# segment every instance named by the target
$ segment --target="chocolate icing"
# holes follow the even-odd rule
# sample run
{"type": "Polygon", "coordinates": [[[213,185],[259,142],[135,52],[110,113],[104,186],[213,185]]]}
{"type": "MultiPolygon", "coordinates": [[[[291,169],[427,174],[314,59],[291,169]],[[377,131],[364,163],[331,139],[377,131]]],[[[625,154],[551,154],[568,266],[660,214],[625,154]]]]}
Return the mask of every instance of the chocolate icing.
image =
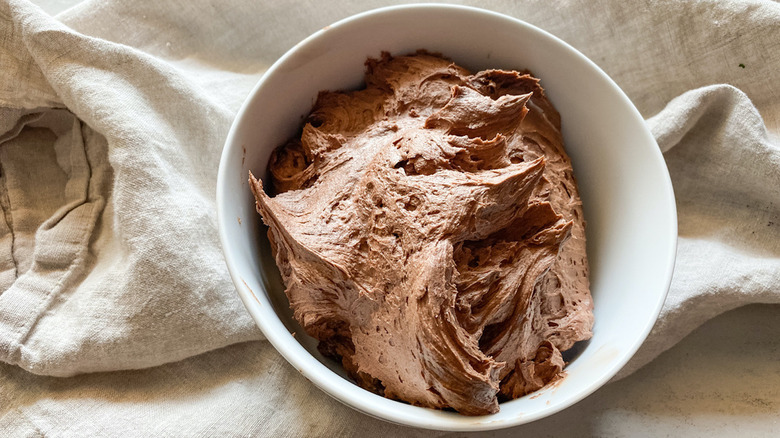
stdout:
{"type": "Polygon", "coordinates": [[[419,52],[414,55],[367,60],[365,90],[321,92],[301,134],[273,152],[269,166],[275,197],[265,194],[262,182],[249,174],[258,212],[262,215],[294,315],[324,354],[339,359],[358,384],[384,396],[431,408],[452,408],[467,416],[498,412],[498,398],[517,398],[561,377],[564,362],[561,353],[578,341],[590,338],[593,321],[582,209],[569,158],[563,149],[559,116],[536,79],[528,73],[487,69],[474,75],[440,56],[419,52]]]}

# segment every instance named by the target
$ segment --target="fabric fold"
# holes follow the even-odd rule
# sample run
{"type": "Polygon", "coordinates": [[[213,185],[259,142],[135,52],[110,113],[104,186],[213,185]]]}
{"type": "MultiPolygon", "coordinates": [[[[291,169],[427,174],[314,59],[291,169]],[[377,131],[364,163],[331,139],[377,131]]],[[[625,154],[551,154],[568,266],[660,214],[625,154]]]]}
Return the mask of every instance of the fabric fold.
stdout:
{"type": "Polygon", "coordinates": [[[665,109],[647,121],[664,154],[676,195],[678,215],[678,251],[671,287],[660,316],[653,330],[637,353],[616,378],[627,376],[681,340],[704,322],[724,312],[749,303],[780,303],[780,195],[780,145],[770,138],[761,116],[745,93],[732,86],[720,84],[689,91],[673,99],[665,109]]]}
{"type": "Polygon", "coordinates": [[[3,243],[11,251],[0,273],[6,287],[0,295],[0,360],[39,374],[65,376],[87,372],[150,367],[178,360],[238,342],[263,338],[237,298],[224,265],[216,231],[214,190],[219,153],[239,101],[214,94],[172,65],[129,46],[79,34],[23,0],[4,3],[2,17],[11,27],[3,37],[13,54],[4,65],[4,78],[16,82],[14,89],[0,89],[3,135],[0,156],[5,193],[3,243]],[[19,97],[18,89],[42,91],[19,97]]]}

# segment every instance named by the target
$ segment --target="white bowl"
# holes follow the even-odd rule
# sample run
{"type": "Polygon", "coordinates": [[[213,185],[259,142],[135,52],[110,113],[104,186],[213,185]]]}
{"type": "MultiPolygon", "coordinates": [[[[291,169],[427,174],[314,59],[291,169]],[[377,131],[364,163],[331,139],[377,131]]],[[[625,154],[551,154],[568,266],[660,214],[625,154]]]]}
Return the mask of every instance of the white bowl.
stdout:
{"type": "Polygon", "coordinates": [[[220,163],[217,190],[219,230],[227,265],[242,301],[273,346],[310,381],[341,402],[377,418],[408,425],[439,430],[471,431],[503,428],[536,420],[561,410],[586,397],[614,376],[638,349],[653,326],[666,295],[672,275],[677,235],[675,202],[670,179],[661,154],[642,117],[619,87],[591,61],[555,36],[514,18],[470,7],[428,4],[390,7],[359,14],[322,29],[291,49],[266,72],[241,108],[229,134],[220,163]],[[308,337],[293,319],[247,180],[249,170],[264,177],[271,151],[297,132],[320,90],[354,89],[361,86],[366,57],[379,57],[381,50],[401,55],[421,49],[441,53],[473,71],[489,68],[529,69],[537,76],[561,115],[565,145],[571,156],[584,207],[595,319],[592,337],[565,369],[566,378],[527,396],[501,404],[498,414],[476,417],[412,406],[375,395],[351,383],[337,363],[320,355],[313,339],[308,337]]]}

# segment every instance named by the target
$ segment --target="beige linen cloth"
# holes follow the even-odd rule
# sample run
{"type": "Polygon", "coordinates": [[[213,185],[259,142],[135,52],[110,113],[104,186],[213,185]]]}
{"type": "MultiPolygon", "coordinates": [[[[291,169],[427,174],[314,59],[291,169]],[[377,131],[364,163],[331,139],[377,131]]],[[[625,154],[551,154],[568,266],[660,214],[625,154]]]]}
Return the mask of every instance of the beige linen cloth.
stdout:
{"type": "MultiPolygon", "coordinates": [[[[0,431],[14,436],[289,435],[350,436],[423,433],[370,419],[331,400],[289,367],[262,336],[238,300],[222,258],[216,230],[215,185],[219,157],[229,126],[240,104],[266,68],[286,50],[315,30],[346,16],[393,2],[365,1],[318,2],[312,1],[89,1],[53,18],[24,0],[3,0],[0,4],[0,380],[0,431]]],[[[506,1],[464,2],[502,12],[535,24],[566,40],[599,64],[626,92],[646,118],[666,157],[677,197],[680,239],[676,269],[669,296],[655,329],[622,376],[641,367],[712,316],[746,303],[780,303],[780,16],[780,5],[767,1],[506,1]]]]}

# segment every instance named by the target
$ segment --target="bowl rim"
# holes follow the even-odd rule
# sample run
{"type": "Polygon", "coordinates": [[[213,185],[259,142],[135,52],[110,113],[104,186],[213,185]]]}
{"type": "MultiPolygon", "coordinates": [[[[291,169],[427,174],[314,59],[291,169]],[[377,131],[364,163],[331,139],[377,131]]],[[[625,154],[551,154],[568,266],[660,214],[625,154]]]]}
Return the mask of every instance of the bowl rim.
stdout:
{"type": "Polygon", "coordinates": [[[483,8],[443,3],[420,3],[387,6],[369,10],[346,17],[313,33],[289,49],[266,70],[247,96],[233,120],[224,145],[218,170],[216,190],[217,217],[220,242],[227,267],[240,298],[257,325],[274,348],[308,380],[336,400],[356,410],[376,418],[398,424],[442,431],[481,431],[499,429],[525,424],[557,413],[579,402],[600,388],[619,372],[643,344],[657,320],[671,285],[676,255],[678,233],[676,203],[671,180],[660,147],[651,152],[661,165],[665,178],[659,182],[668,196],[664,199],[669,202],[671,244],[667,255],[665,269],[666,275],[664,292],[659,297],[650,319],[633,345],[625,350],[624,357],[613,364],[613,369],[568,399],[545,410],[503,421],[490,421],[490,416],[468,417],[421,407],[403,404],[372,393],[355,385],[344,385],[340,378],[335,380],[333,372],[315,358],[297,342],[289,343],[291,336],[287,331],[266,297],[256,295],[245,282],[236,268],[234,251],[230,251],[231,244],[227,234],[226,200],[223,194],[229,169],[227,163],[234,149],[241,148],[235,140],[239,123],[244,117],[249,106],[267,79],[291,57],[328,31],[368,17],[406,9],[427,9],[458,10],[510,21],[515,25],[531,32],[535,32],[562,46],[573,56],[586,63],[600,76],[608,82],[634,118],[645,126],[643,134],[656,144],[640,113],[622,89],[596,64],[576,49],[553,34],[515,17],[483,8]],[[435,415],[425,421],[404,415],[405,409],[384,409],[380,404],[360,404],[348,386],[353,386],[381,400],[393,402],[407,408],[424,409],[435,415]],[[265,302],[266,306],[261,306],[261,300],[265,302]]]}

